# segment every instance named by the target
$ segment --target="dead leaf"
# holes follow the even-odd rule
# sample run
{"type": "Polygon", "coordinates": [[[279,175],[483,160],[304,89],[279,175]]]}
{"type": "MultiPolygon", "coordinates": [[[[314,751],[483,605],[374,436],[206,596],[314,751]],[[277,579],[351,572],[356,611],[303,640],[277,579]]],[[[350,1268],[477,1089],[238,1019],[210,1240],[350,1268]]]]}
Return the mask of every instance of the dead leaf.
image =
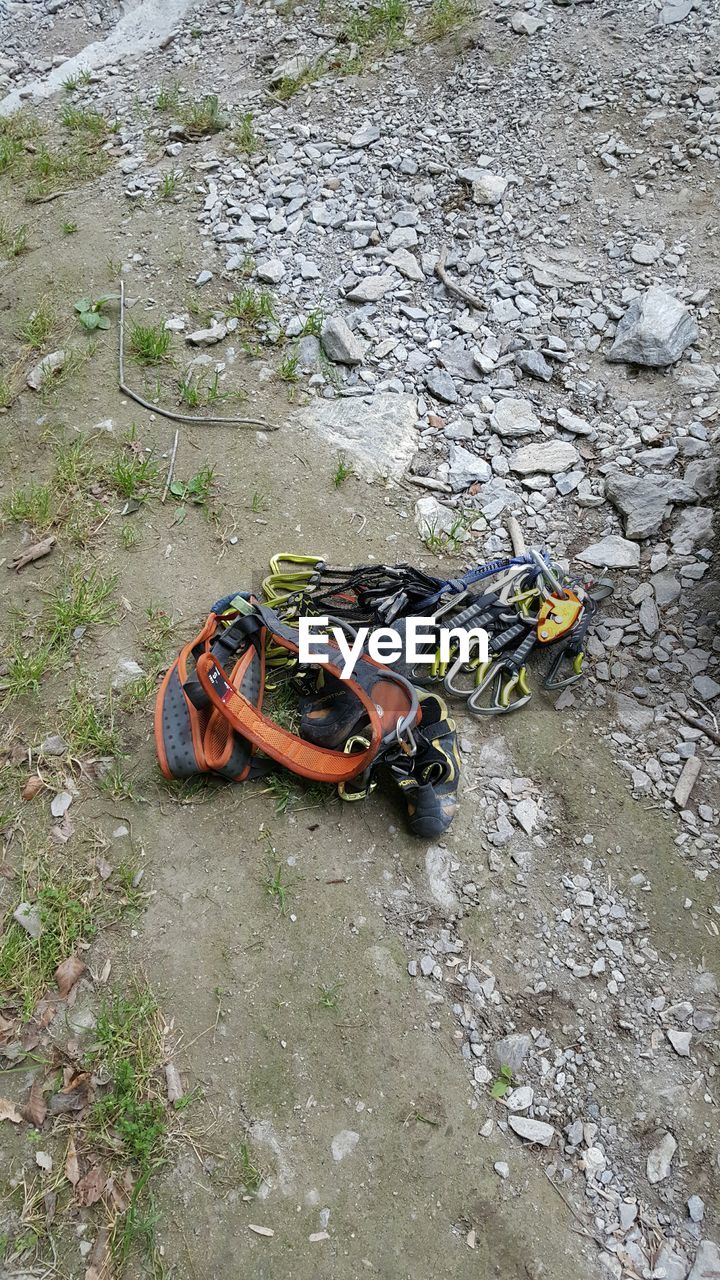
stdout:
{"type": "Polygon", "coordinates": [[[67,1081],[62,1090],[51,1097],[49,1105],[50,1114],[55,1115],[81,1111],[91,1102],[92,1090],[92,1075],[88,1072],[78,1072],[74,1074],[71,1070],[67,1081]]]}
{"type": "Polygon", "coordinates": [[[47,556],[52,550],[56,543],[56,539],[52,535],[29,547],[26,551],[18,552],[10,563],[10,567],[19,572],[27,565],[47,556]]]}
{"type": "Polygon", "coordinates": [[[75,1189],[76,1201],[81,1205],[90,1206],[98,1202],[104,1194],[107,1176],[102,1167],[98,1165],[90,1169],[78,1182],[75,1189]]]}
{"type": "Polygon", "coordinates": [[[167,1098],[169,1103],[173,1104],[180,1100],[183,1096],[182,1084],[178,1070],[173,1063],[167,1063],[165,1067],[165,1072],[167,1091],[167,1098]]]}
{"type": "Polygon", "coordinates": [[[27,780],[21,794],[21,798],[24,802],[28,802],[35,798],[38,793],[44,789],[45,785],[42,779],[37,775],[31,775],[27,780]]]}
{"type": "Polygon", "coordinates": [[[35,1080],[32,1084],[28,1098],[22,1109],[23,1118],[37,1128],[41,1128],[47,1114],[47,1106],[44,1100],[41,1080],[35,1080]]]}
{"type": "Polygon", "coordinates": [[[54,1222],[57,1204],[57,1194],[53,1191],[49,1190],[44,1193],[43,1198],[45,1209],[46,1220],[49,1225],[54,1222]]]}
{"type": "Polygon", "coordinates": [[[52,1172],[53,1162],[51,1155],[46,1152],[37,1150],[35,1154],[35,1160],[38,1167],[47,1172],[52,1172]]]}
{"type": "Polygon", "coordinates": [[[85,1274],[85,1280],[92,1280],[108,1274],[106,1268],[110,1258],[109,1242],[110,1238],[110,1229],[102,1226],[98,1232],[91,1251],[88,1257],[88,1267],[85,1274]]]}
{"type": "Polygon", "coordinates": [[[0,1121],[9,1120],[15,1124],[20,1123],[22,1119],[21,1115],[10,1101],[0,1097],[0,1121]]]}
{"type": "Polygon", "coordinates": [[[79,1166],[75,1144],[72,1134],[69,1140],[64,1169],[66,1178],[70,1181],[73,1187],[76,1186],[80,1178],[79,1166]]]}
{"type": "Polygon", "coordinates": [[[104,858],[102,856],[98,857],[96,865],[100,877],[104,882],[112,875],[113,869],[112,865],[104,858]]]}
{"type": "Polygon", "coordinates": [[[55,973],[55,977],[59,993],[62,998],[66,998],[86,968],[85,964],[76,955],[71,955],[58,966],[55,973]]]}
{"type": "Polygon", "coordinates": [[[112,1200],[113,1206],[118,1214],[123,1214],[127,1211],[129,1204],[129,1198],[125,1196],[118,1186],[115,1179],[112,1175],[108,1180],[106,1186],[106,1190],[112,1200]]]}
{"type": "Polygon", "coordinates": [[[108,958],[103,966],[103,968],[99,976],[98,981],[101,984],[105,984],[109,978],[112,966],[112,962],[110,958],[108,958]]]}

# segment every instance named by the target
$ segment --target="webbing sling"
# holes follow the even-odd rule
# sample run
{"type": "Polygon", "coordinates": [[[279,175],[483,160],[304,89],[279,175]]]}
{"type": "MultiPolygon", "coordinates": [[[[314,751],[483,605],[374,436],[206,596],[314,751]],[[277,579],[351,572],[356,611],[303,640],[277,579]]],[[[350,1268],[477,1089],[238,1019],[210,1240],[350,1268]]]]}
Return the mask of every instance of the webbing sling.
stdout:
{"type": "MultiPolygon", "coordinates": [[[[156,701],[155,734],[160,767],[167,778],[182,778],[207,771],[239,782],[267,771],[268,762],[255,759],[256,749],[293,772],[317,781],[344,782],[366,771],[381,750],[398,741],[398,728],[412,728],[419,716],[416,693],[408,681],[364,655],[358,659],[352,676],[343,686],[359,700],[368,718],[367,745],[360,751],[351,753],[319,747],[283,728],[262,712],[265,644],[269,642],[297,655],[297,634],[270,609],[253,601],[249,610],[226,626],[227,615],[210,614],[202,630],[183,650],[164,678],[156,701]],[[228,674],[224,665],[240,653],[228,674]]],[[[327,655],[327,663],[316,658],[311,665],[339,677],[342,666],[340,651],[330,638],[324,646],[314,640],[315,648],[327,655]]]]}

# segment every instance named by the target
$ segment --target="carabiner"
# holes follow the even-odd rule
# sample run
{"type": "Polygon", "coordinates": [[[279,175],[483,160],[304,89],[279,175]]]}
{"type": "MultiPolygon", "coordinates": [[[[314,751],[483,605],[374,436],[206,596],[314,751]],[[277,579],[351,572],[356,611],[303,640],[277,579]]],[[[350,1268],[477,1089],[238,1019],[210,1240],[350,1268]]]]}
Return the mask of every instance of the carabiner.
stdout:
{"type": "Polygon", "coordinates": [[[558,678],[565,659],[570,660],[572,652],[566,645],[557,655],[548,672],[543,682],[543,687],[551,691],[562,690],[571,686],[579,681],[583,675],[583,666],[584,654],[582,650],[573,654],[571,662],[571,674],[562,678],[558,678]]]}
{"type": "Polygon", "coordinates": [[[527,704],[532,696],[527,680],[527,674],[525,666],[516,669],[507,662],[500,661],[492,666],[468,701],[468,710],[479,716],[509,714],[527,704]],[[480,699],[488,686],[492,686],[492,695],[489,705],[480,705],[480,699]],[[503,681],[503,674],[506,670],[510,674],[503,681]],[[520,695],[513,700],[513,695],[519,690],[520,695]]]}

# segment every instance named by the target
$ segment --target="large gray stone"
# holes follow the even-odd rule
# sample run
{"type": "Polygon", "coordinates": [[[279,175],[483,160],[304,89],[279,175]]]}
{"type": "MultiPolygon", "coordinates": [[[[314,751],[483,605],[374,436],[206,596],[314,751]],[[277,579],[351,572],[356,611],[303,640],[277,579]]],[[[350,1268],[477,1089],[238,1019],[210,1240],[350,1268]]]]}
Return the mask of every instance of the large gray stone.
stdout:
{"type": "Polygon", "coordinates": [[[467,536],[458,530],[458,512],[444,505],[433,494],[417,499],[414,516],[416,528],[421,539],[425,541],[429,538],[452,534],[454,539],[461,541],[467,536]]]}
{"type": "Polygon", "coordinates": [[[335,449],[352,459],[356,473],[368,479],[383,476],[399,479],[405,472],[417,448],[417,402],[413,395],[378,393],[369,398],[354,398],[316,399],[300,410],[293,421],[318,433],[335,449]]]}
{"type": "Polygon", "coordinates": [[[644,706],[628,695],[616,691],[614,696],[617,710],[617,718],[624,728],[634,734],[641,734],[648,730],[654,721],[654,713],[652,708],[644,706]]]}
{"type": "Polygon", "coordinates": [[[449,450],[449,470],[448,481],[454,492],[459,492],[468,488],[473,484],[477,482],[485,483],[491,478],[492,472],[490,465],[483,459],[478,457],[464,447],[451,443],[449,450]]]}
{"type": "Polygon", "coordinates": [[[640,562],[640,550],[636,542],[627,540],[617,535],[609,535],[598,542],[590,545],[578,553],[577,557],[581,562],[595,567],[606,568],[636,568],[640,562]]]}
{"type": "Polygon", "coordinates": [[[400,283],[400,277],[393,269],[380,274],[368,276],[346,294],[349,301],[361,303],[377,302],[400,283]]]}
{"type": "Polygon", "coordinates": [[[692,507],[682,513],[673,528],[670,537],[673,549],[676,554],[689,555],[698,547],[711,546],[714,536],[713,509],[705,507],[692,507]]]}
{"type": "Polygon", "coordinates": [[[709,1240],[705,1240],[700,1242],[694,1264],[686,1280],[716,1280],[720,1272],[720,1250],[717,1244],[709,1240]]]}
{"type": "Polygon", "coordinates": [[[473,200],[477,205],[494,206],[502,201],[508,186],[508,180],[500,175],[487,171],[480,174],[472,184],[472,194],[473,200]]]}
{"type": "Polygon", "coordinates": [[[537,433],[540,429],[540,421],[535,414],[531,403],[523,398],[509,398],[500,400],[490,418],[490,424],[493,431],[502,438],[518,438],[537,433]]]}
{"type": "Polygon", "coordinates": [[[523,1033],[513,1033],[495,1042],[492,1047],[492,1053],[498,1068],[504,1066],[508,1067],[514,1076],[518,1074],[532,1046],[532,1040],[529,1034],[523,1033]]]}
{"type": "Polygon", "coordinates": [[[581,457],[572,443],[552,440],[527,445],[520,448],[512,455],[509,461],[510,469],[522,475],[529,475],[538,473],[553,474],[572,469],[581,457]]]}
{"type": "Polygon", "coordinates": [[[362,363],[366,348],[366,344],[353,333],[342,316],[335,316],[327,318],[323,325],[321,335],[321,345],[327,357],[334,362],[350,365],[356,365],[362,363]]]}
{"type": "Polygon", "coordinates": [[[625,531],[626,537],[635,540],[647,538],[658,532],[664,520],[671,511],[671,502],[668,496],[667,486],[661,484],[649,477],[641,477],[629,476],[619,471],[613,471],[606,478],[606,495],[624,517],[625,531]]]}
{"type": "Polygon", "coordinates": [[[442,364],[451,375],[465,381],[480,382],[484,380],[484,375],[478,367],[471,352],[466,347],[463,341],[457,341],[448,344],[442,348],[439,354],[442,364]]]}
{"type": "Polygon", "coordinates": [[[713,496],[717,490],[720,477],[720,461],[716,458],[696,459],[688,465],[683,478],[684,482],[690,487],[698,498],[705,499],[713,496]]]}
{"type": "Polygon", "coordinates": [[[549,1146],[555,1134],[555,1130],[553,1126],[545,1122],[524,1116],[516,1115],[510,1115],[508,1119],[509,1127],[519,1136],[529,1143],[544,1146],[549,1146]]]}
{"type": "Polygon", "coordinates": [[[618,324],[613,344],[606,356],[607,361],[628,363],[654,367],[665,367],[679,360],[684,350],[698,338],[698,328],[693,316],[677,298],[663,289],[652,287],[641,297],[633,301],[618,324]]]}
{"type": "Polygon", "coordinates": [[[451,376],[446,370],[436,368],[429,373],[426,380],[427,390],[433,397],[445,403],[456,403],[458,399],[458,394],[451,376]]]}

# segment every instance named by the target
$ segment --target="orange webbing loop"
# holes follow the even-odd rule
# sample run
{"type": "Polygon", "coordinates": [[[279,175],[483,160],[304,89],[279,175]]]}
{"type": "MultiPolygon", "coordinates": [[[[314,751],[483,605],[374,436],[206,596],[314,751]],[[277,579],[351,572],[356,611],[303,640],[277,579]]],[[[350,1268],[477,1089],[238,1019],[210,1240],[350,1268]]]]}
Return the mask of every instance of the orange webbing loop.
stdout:
{"type": "Polygon", "coordinates": [[[201,684],[210,701],[230,723],[237,732],[277,762],[295,773],[316,781],[334,783],[346,781],[363,772],[375,758],[382,739],[381,723],[374,704],[362,688],[352,681],[345,681],[366,708],[370,722],[371,738],[369,746],[362,752],[349,754],[316,746],[282,728],[260,712],[230,685],[221,666],[211,652],[206,652],[199,657],[196,670],[201,684]]]}

